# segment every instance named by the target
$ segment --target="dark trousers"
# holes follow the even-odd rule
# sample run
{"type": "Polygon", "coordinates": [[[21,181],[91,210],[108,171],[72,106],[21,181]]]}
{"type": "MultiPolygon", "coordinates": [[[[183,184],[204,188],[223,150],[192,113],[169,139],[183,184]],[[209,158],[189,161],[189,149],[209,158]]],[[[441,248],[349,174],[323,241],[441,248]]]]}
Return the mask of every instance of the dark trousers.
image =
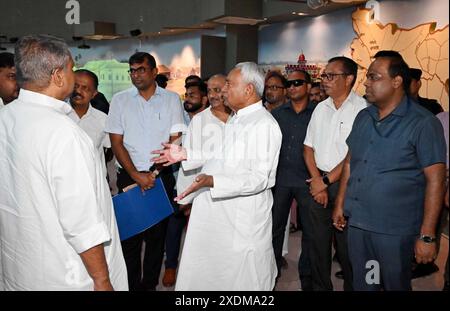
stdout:
{"type": "MultiPolygon", "coordinates": [[[[126,240],[122,241],[122,248],[127,268],[129,287],[130,291],[145,290],[154,290],[158,284],[160,272],[164,254],[164,248],[166,231],[167,227],[168,219],[166,219],[141,233],[126,240]],[[143,243],[145,240],[145,250],[142,264],[141,260],[143,243]]],[[[160,177],[168,194],[172,194],[175,182],[171,169],[165,169],[160,173],[160,177]]],[[[127,186],[133,184],[134,182],[125,170],[120,170],[117,177],[117,185],[120,193],[127,186]]],[[[171,195],[168,197],[172,199],[171,195]]]]}
{"type": "Polygon", "coordinates": [[[311,286],[311,272],[309,254],[309,243],[311,236],[311,227],[308,212],[307,202],[308,204],[309,191],[307,187],[290,187],[276,186],[273,191],[274,199],[272,210],[272,215],[273,223],[272,227],[273,237],[273,246],[279,275],[280,274],[282,253],[285,231],[290,210],[293,199],[295,198],[298,204],[299,218],[300,223],[303,229],[301,247],[302,251],[299,259],[298,266],[299,275],[303,289],[310,288],[311,286]]]}
{"type": "Polygon", "coordinates": [[[407,291],[411,290],[411,263],[410,259],[413,255],[415,242],[418,236],[414,235],[391,235],[376,233],[350,226],[348,230],[348,241],[349,253],[353,270],[353,285],[355,290],[362,291],[377,291],[384,287],[384,290],[407,291]]]}
{"type": "Polygon", "coordinates": [[[332,212],[339,187],[339,183],[334,183],[327,188],[328,194],[328,204],[326,208],[315,201],[313,197],[309,195],[309,212],[312,229],[312,235],[310,252],[312,283],[313,290],[318,291],[330,291],[334,289],[331,280],[332,250],[332,246],[333,234],[335,237],[336,245],[335,245],[338,258],[341,265],[344,276],[344,290],[349,291],[353,290],[352,283],[352,269],[348,255],[347,240],[347,228],[342,232],[335,229],[332,225],[332,212]]]}
{"type": "Polygon", "coordinates": [[[180,212],[177,208],[175,213],[171,215],[168,219],[168,224],[165,243],[166,256],[165,267],[167,269],[169,268],[176,269],[178,265],[178,260],[179,256],[182,233],[185,226],[187,222],[187,218],[182,211],[180,212]]]}

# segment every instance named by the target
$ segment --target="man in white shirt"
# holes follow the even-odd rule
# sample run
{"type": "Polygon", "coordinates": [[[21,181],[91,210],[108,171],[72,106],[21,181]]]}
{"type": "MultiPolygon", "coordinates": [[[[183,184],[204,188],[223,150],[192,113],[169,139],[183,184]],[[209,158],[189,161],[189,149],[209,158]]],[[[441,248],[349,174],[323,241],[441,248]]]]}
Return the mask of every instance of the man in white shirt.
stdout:
{"type": "Polygon", "coordinates": [[[14,64],[14,54],[8,52],[0,53],[0,108],[4,107],[4,106],[12,101],[18,97],[19,89],[16,80],[16,72],[14,64]]]}
{"type": "Polygon", "coordinates": [[[67,115],[72,108],[64,100],[73,92],[74,78],[72,68],[74,64],[67,44],[62,40],[46,35],[23,36],[16,45],[15,54],[18,83],[21,89],[19,98],[8,105],[0,111],[0,182],[0,290],[127,290],[127,276],[111,199],[106,181],[102,174],[100,161],[88,136],[67,115]]]}
{"type": "Polygon", "coordinates": [[[329,98],[319,103],[313,112],[304,143],[304,158],[309,172],[312,177],[309,181],[311,185],[310,213],[313,231],[312,235],[310,259],[311,263],[313,290],[333,290],[331,279],[331,258],[332,238],[334,232],[336,239],[336,250],[344,276],[344,290],[352,290],[352,277],[346,242],[346,231],[342,232],[333,229],[331,217],[335,199],[339,185],[339,180],[342,169],[342,162],[346,155],[348,149],[346,139],[351,131],[354,120],[359,111],[367,107],[366,101],[352,91],[357,75],[357,64],[352,60],[346,57],[336,57],[329,60],[322,76],[322,85],[329,98]]]}
{"type": "MultiPolygon", "coordinates": [[[[226,77],[222,75],[215,75],[208,80],[207,87],[207,99],[211,106],[195,114],[190,123],[186,135],[183,139],[183,146],[188,149],[195,148],[200,152],[211,155],[220,150],[222,146],[225,125],[231,111],[224,103],[222,94],[222,90],[225,85],[226,77]]],[[[186,222],[183,215],[189,213],[195,194],[195,192],[177,203],[180,204],[180,214],[171,216],[168,228],[166,242],[166,253],[165,272],[163,280],[163,285],[168,286],[174,286],[176,279],[176,269],[178,265],[178,259],[182,230],[186,222]],[[168,242],[171,237],[172,241],[168,242]]],[[[196,176],[201,173],[201,167],[191,170],[185,171],[181,166],[178,172],[176,189],[179,195],[183,192],[193,183],[196,176]]],[[[185,99],[192,101],[192,94],[185,99]]],[[[196,85],[195,81],[194,83],[187,86],[196,85]]],[[[204,95],[206,96],[206,85],[204,95]]],[[[197,95],[196,98],[202,98],[197,95]]],[[[192,90],[192,87],[187,88],[192,90]]]]}
{"type": "Polygon", "coordinates": [[[105,149],[111,148],[109,137],[104,130],[105,128],[107,115],[91,106],[90,101],[97,95],[98,79],[94,72],[83,69],[79,70],[75,71],[75,87],[70,99],[70,103],[73,109],[69,114],[69,117],[81,127],[88,135],[91,139],[103,164],[103,171],[106,179],[106,172],[105,149]]]}
{"type": "MultiPolygon", "coordinates": [[[[105,131],[109,133],[113,151],[121,167],[118,172],[117,183],[120,193],[127,186],[137,183],[142,190],[153,188],[155,177],[150,170],[153,164],[151,157],[151,151],[160,148],[162,142],[181,140],[181,133],[185,131],[181,101],[177,94],[158,87],[155,81],[157,73],[156,62],[152,55],[142,52],[137,52],[130,57],[129,62],[130,68],[129,72],[134,87],[118,93],[112,98],[105,131]]],[[[167,220],[166,219],[145,231],[122,242],[122,246],[127,267],[130,290],[154,290],[158,284],[163,259],[167,220]],[[143,272],[141,262],[142,248],[145,240],[145,252],[143,262],[143,272]]],[[[159,168],[161,178],[168,196],[172,199],[175,183],[171,167],[165,169],[159,168]]]]}
{"type": "Polygon", "coordinates": [[[264,88],[264,78],[255,63],[239,63],[228,75],[227,82],[223,91],[226,103],[235,113],[225,125],[225,136],[221,152],[202,162],[202,155],[194,148],[190,150],[167,144],[165,150],[155,151],[162,155],[154,161],[169,164],[183,159],[182,166],[185,171],[202,167],[202,173],[195,178],[194,183],[175,200],[181,200],[191,193],[199,191],[194,200],[177,278],[176,290],[273,290],[277,271],[272,244],[272,222],[271,209],[273,201],[271,189],[274,185],[282,134],[276,121],[268,111],[263,107],[261,99],[264,88]]]}

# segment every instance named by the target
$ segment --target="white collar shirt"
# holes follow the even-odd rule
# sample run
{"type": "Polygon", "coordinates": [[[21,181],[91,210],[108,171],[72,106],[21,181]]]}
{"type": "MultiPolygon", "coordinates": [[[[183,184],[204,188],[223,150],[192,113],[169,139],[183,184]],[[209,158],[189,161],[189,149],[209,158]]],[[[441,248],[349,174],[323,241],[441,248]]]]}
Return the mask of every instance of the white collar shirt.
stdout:
{"type": "Polygon", "coordinates": [[[124,146],[127,150],[133,163],[137,170],[142,171],[148,170],[153,163],[151,155],[151,151],[161,149],[161,144],[168,141],[171,134],[175,134],[181,132],[185,132],[186,128],[183,116],[183,110],[180,98],[176,93],[163,89],[157,86],[154,94],[148,101],[143,98],[135,87],[126,90],[118,93],[112,98],[109,112],[106,123],[106,132],[116,134],[123,135],[123,140],[124,146]]]}
{"type": "Polygon", "coordinates": [[[314,155],[317,168],[325,172],[329,172],[341,162],[347,154],[348,148],[346,140],[351,131],[355,119],[358,113],[367,106],[366,100],[355,93],[352,90],[339,109],[336,109],[331,96],[317,105],[312,115],[307,131],[304,144],[314,150],[314,155]]]}
{"type": "Polygon", "coordinates": [[[89,104],[89,107],[85,115],[80,118],[75,110],[71,110],[68,114],[70,118],[82,128],[91,139],[94,145],[95,150],[96,149],[103,164],[105,177],[106,177],[106,166],[104,152],[103,148],[111,148],[111,144],[110,142],[109,135],[104,131],[106,124],[107,115],[101,111],[96,109],[89,104]]]}

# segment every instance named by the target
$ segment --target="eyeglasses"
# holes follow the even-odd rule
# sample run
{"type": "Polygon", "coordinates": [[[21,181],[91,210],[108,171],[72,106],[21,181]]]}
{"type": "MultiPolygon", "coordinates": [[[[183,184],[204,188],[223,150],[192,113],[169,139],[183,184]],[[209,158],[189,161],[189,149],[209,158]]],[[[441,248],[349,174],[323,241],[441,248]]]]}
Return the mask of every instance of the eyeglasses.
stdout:
{"type": "Polygon", "coordinates": [[[327,79],[328,81],[332,81],[337,76],[342,76],[340,75],[344,76],[351,75],[347,73],[323,73],[320,77],[323,79],[327,79]]]}
{"type": "Polygon", "coordinates": [[[306,83],[306,81],[301,79],[297,79],[295,80],[288,80],[286,83],[286,87],[289,88],[292,86],[298,87],[301,86],[306,83]]]}
{"type": "Polygon", "coordinates": [[[136,68],[130,68],[128,71],[129,74],[131,75],[135,74],[139,74],[140,75],[145,73],[148,69],[148,68],[143,67],[140,67],[136,68]]]}
{"type": "Polygon", "coordinates": [[[266,85],[268,86],[265,86],[266,91],[267,90],[276,91],[278,89],[285,89],[285,87],[283,86],[272,85],[270,86],[266,85]]]}

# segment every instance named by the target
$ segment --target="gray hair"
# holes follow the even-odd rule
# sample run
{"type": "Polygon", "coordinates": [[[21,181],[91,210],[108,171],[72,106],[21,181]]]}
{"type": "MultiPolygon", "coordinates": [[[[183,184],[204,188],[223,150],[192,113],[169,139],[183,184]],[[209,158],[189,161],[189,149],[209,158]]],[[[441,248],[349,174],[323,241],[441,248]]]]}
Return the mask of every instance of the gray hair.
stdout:
{"type": "Polygon", "coordinates": [[[246,83],[252,84],[255,88],[256,92],[259,97],[262,97],[264,92],[264,87],[265,79],[263,74],[258,67],[256,63],[250,62],[243,62],[236,65],[235,68],[240,70],[242,77],[243,81],[246,83]]]}
{"type": "Polygon", "coordinates": [[[56,69],[63,69],[71,58],[69,48],[65,41],[59,38],[47,35],[28,35],[21,38],[15,45],[15,56],[16,78],[18,84],[21,88],[25,84],[30,83],[40,88],[44,88],[49,87],[51,76],[56,69]]]}

